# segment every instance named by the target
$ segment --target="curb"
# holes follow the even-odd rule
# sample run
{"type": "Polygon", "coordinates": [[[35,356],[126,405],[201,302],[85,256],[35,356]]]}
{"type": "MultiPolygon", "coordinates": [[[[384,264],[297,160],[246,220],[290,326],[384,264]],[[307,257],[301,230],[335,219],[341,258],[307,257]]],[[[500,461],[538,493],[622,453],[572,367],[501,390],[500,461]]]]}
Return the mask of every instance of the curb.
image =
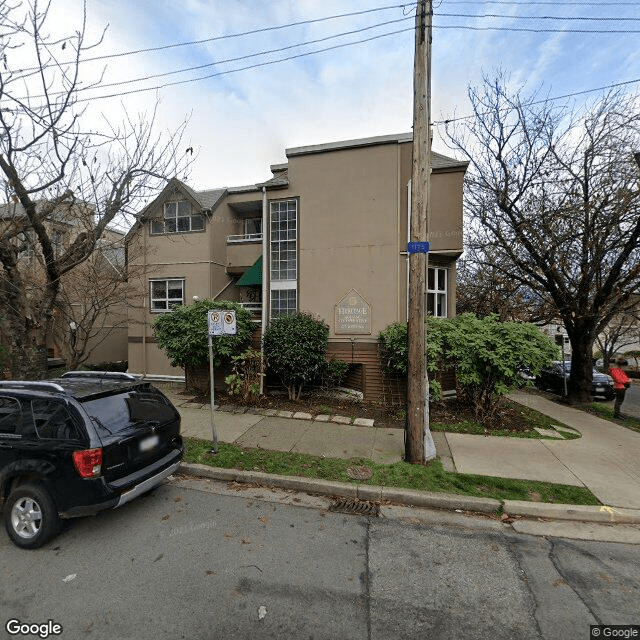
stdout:
{"type": "Polygon", "coordinates": [[[282,476],[260,472],[244,471],[211,467],[204,465],[188,463],[182,463],[178,471],[191,475],[229,482],[265,484],[281,488],[327,495],[335,495],[366,500],[378,501],[387,500],[412,506],[436,508],[440,509],[473,511],[488,514],[496,513],[501,508],[501,502],[495,499],[397,488],[346,483],[293,476],[282,476]]]}
{"type": "Polygon", "coordinates": [[[572,505],[505,500],[503,506],[504,512],[510,516],[515,515],[560,520],[615,524],[640,524],[640,510],[603,506],[572,505]]]}
{"type": "Polygon", "coordinates": [[[613,524],[640,524],[640,510],[617,508],[606,506],[587,506],[506,500],[502,501],[496,499],[407,489],[331,481],[295,476],[282,476],[260,472],[212,467],[205,465],[182,462],[178,471],[189,475],[227,482],[250,483],[324,495],[337,496],[372,501],[389,501],[409,506],[432,508],[447,510],[459,510],[490,514],[495,514],[502,508],[509,517],[518,516],[559,520],[613,524]]]}

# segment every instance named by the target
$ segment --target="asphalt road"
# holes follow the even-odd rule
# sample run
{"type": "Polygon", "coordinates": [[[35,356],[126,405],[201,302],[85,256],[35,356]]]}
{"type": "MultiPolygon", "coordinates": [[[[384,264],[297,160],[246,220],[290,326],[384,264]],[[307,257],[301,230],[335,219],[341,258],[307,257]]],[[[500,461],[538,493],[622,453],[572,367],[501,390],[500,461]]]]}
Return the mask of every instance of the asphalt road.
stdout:
{"type": "Polygon", "coordinates": [[[496,520],[406,509],[389,510],[387,519],[327,511],[327,499],[274,490],[232,487],[204,480],[178,479],[119,509],[73,522],[60,536],[39,551],[22,551],[12,545],[3,531],[0,535],[0,606],[3,637],[39,637],[9,635],[4,625],[12,618],[28,624],[52,620],[63,627],[61,638],[106,638],[113,640],[244,638],[365,639],[435,638],[484,639],[589,638],[589,624],[640,624],[640,546],[563,540],[513,534],[496,520]]]}

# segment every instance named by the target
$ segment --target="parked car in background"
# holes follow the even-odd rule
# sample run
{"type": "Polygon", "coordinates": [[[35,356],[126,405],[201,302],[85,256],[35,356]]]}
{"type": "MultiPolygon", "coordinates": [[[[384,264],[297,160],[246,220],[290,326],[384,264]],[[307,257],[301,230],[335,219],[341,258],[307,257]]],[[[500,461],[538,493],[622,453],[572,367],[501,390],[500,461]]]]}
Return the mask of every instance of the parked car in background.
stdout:
{"type": "Polygon", "coordinates": [[[94,514],[102,510],[118,507],[155,487],[178,468],[183,454],[183,445],[180,433],[180,415],[170,401],[157,389],[137,377],[122,373],[92,372],[71,372],[58,379],[37,382],[15,381],[0,381],[0,499],[4,501],[3,518],[8,535],[17,546],[24,548],[38,548],[57,534],[61,519],[94,514]]]}
{"type": "MultiPolygon", "coordinates": [[[[609,367],[613,366],[617,358],[621,356],[621,354],[613,354],[609,360],[609,367]]],[[[596,361],[595,364],[596,367],[602,369],[604,366],[604,362],[602,358],[596,361]]],[[[623,366],[628,366],[629,363],[627,359],[622,356],[624,359],[623,366]]]]}
{"type": "MultiPolygon", "coordinates": [[[[535,382],[536,386],[543,390],[548,390],[560,395],[564,395],[565,378],[568,384],[571,367],[571,361],[562,362],[556,361],[549,366],[542,369],[535,382]]],[[[592,392],[593,397],[603,397],[607,400],[612,400],[615,396],[613,381],[611,377],[598,371],[594,367],[593,371],[592,392]]]]}
{"type": "Polygon", "coordinates": [[[536,376],[534,376],[530,368],[521,365],[516,368],[517,375],[523,380],[527,382],[533,382],[536,380],[536,376]]]}

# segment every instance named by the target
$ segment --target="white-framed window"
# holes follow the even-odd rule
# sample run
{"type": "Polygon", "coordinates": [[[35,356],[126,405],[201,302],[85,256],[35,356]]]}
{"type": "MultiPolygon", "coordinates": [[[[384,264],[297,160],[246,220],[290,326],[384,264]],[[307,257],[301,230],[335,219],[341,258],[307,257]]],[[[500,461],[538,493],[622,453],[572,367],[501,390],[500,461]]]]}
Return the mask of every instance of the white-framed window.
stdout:
{"type": "Polygon", "coordinates": [[[151,220],[151,235],[161,234],[185,233],[204,230],[204,218],[202,214],[194,212],[191,202],[185,200],[177,201],[165,202],[163,210],[163,219],[151,220]]]}
{"type": "Polygon", "coordinates": [[[272,318],[297,313],[297,211],[298,205],[297,200],[270,202],[270,314],[272,318]]]}
{"type": "Polygon", "coordinates": [[[297,312],[297,289],[271,289],[271,302],[270,306],[272,318],[276,318],[281,316],[292,315],[297,312]]]}
{"type": "Polygon", "coordinates": [[[447,317],[447,283],[448,277],[447,269],[436,267],[428,267],[427,290],[427,314],[439,317],[447,317]]]}
{"type": "Polygon", "coordinates": [[[173,279],[158,279],[150,280],[150,308],[151,312],[156,313],[166,312],[171,310],[175,306],[184,304],[184,279],[175,278],[173,279]]]}
{"type": "Polygon", "coordinates": [[[293,200],[270,202],[271,212],[271,220],[270,237],[271,241],[270,268],[271,281],[295,281],[297,277],[297,201],[293,200]]]}

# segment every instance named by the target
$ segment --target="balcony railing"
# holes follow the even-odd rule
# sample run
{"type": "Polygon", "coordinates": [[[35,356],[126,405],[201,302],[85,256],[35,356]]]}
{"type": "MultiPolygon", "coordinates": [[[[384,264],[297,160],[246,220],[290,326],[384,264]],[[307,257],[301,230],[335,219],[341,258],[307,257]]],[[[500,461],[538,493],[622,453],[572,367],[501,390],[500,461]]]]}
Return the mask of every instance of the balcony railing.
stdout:
{"type": "Polygon", "coordinates": [[[241,302],[240,305],[246,310],[254,314],[261,314],[262,310],[262,302],[241,302]]]}
{"type": "Polygon", "coordinates": [[[263,233],[255,233],[253,234],[243,234],[231,235],[227,237],[227,243],[255,242],[261,242],[263,237],[263,233]]]}

